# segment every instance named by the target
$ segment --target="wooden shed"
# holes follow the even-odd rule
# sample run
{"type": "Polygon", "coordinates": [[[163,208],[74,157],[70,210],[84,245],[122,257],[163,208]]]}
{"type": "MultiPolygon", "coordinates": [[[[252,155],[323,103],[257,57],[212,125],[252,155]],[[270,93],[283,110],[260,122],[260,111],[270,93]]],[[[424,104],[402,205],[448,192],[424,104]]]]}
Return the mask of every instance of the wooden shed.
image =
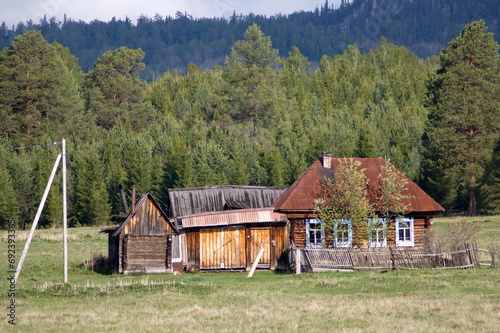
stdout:
{"type": "MultiPolygon", "coordinates": [[[[286,214],[290,222],[291,239],[297,247],[325,247],[348,248],[353,246],[353,228],[348,219],[342,220],[337,224],[338,228],[327,228],[315,213],[315,200],[320,198],[323,183],[325,178],[334,179],[336,170],[343,158],[332,158],[327,152],[323,157],[317,160],[272,204],[278,212],[286,214]]],[[[397,171],[408,182],[405,191],[411,197],[407,199],[408,213],[403,217],[388,222],[383,219],[375,219],[371,221],[367,221],[367,225],[371,223],[376,223],[376,227],[371,228],[365,235],[363,246],[370,247],[387,247],[391,246],[417,248],[423,247],[426,232],[432,228],[433,224],[432,219],[436,212],[444,211],[444,208],[401,172],[397,171]]],[[[370,186],[375,192],[380,187],[379,178],[381,167],[389,163],[382,158],[353,158],[361,162],[360,168],[364,170],[370,186]]]]}
{"type": "Polygon", "coordinates": [[[181,233],[185,234],[185,258],[188,271],[194,271],[212,269],[249,269],[262,246],[264,251],[257,268],[274,269],[286,268],[286,251],[289,245],[287,216],[276,212],[271,208],[244,209],[203,213],[178,217],[176,222],[182,226],[181,233]]]}
{"type": "Polygon", "coordinates": [[[264,253],[259,263],[259,267],[273,269],[281,268],[281,263],[289,242],[286,216],[275,212],[270,206],[287,188],[282,187],[242,186],[222,185],[224,186],[206,186],[198,188],[174,189],[169,189],[169,209],[171,221],[178,231],[178,236],[174,237],[173,244],[174,249],[179,248],[179,258],[174,259],[183,263],[188,270],[196,271],[202,269],[243,269],[250,267],[260,247],[264,247],[264,253]]]}
{"type": "Polygon", "coordinates": [[[171,271],[172,267],[172,236],[176,234],[176,230],[151,194],[147,193],[142,195],[123,222],[119,226],[106,229],[100,232],[108,234],[108,259],[112,266],[116,268],[119,273],[129,274],[140,273],[162,273],[171,271]]]}

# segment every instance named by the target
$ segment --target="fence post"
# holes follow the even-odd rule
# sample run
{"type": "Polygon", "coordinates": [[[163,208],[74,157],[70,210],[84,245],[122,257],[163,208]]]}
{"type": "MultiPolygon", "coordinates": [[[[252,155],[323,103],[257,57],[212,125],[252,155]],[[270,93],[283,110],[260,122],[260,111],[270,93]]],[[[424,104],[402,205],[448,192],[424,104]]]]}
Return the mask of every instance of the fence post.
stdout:
{"type": "Polygon", "coordinates": [[[295,259],[296,271],[296,275],[300,275],[301,273],[301,250],[298,248],[296,248],[295,253],[295,259]]]}
{"type": "Polygon", "coordinates": [[[395,258],[394,251],[393,247],[389,247],[390,255],[391,265],[391,269],[394,270],[396,269],[395,258]]]}

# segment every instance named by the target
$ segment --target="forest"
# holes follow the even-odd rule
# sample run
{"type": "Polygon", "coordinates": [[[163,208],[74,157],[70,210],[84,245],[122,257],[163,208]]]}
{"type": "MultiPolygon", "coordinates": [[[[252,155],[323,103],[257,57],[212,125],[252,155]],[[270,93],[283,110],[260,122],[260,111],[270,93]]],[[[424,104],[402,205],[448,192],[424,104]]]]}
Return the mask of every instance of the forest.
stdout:
{"type": "MultiPolygon", "coordinates": [[[[40,31],[28,30],[17,36],[0,54],[0,226],[14,220],[22,229],[31,223],[60,147],[62,137],[68,141],[69,219],[71,226],[116,224],[121,209],[120,186],[129,193],[133,184],[139,193],[150,192],[167,211],[167,189],[219,184],[288,186],[325,150],[335,157],[384,157],[419,184],[451,213],[487,214],[500,212],[500,151],[498,131],[500,124],[500,67],[498,45],[483,20],[470,22],[437,56],[422,59],[407,49],[381,38],[377,47],[364,52],[355,44],[348,45],[340,55],[322,55],[317,69],[312,69],[310,60],[295,45],[283,57],[257,23],[250,24],[231,48],[223,64],[206,70],[190,62],[182,75],[174,69],[147,83],[139,75],[145,68],[145,51],[123,46],[104,52],[89,72],[84,72],[69,48],[57,42],[48,42],[40,31]]],[[[42,226],[58,227],[62,219],[60,174],[57,176],[43,215],[42,226]]]]}
{"type": "Polygon", "coordinates": [[[362,53],[378,47],[378,42],[381,37],[398,46],[403,46],[421,58],[426,58],[437,54],[452,39],[456,37],[465,24],[475,20],[484,19],[490,31],[498,36],[500,32],[500,2],[495,0],[344,0],[337,9],[325,0],[324,4],[315,10],[298,12],[288,15],[277,14],[270,17],[252,14],[245,16],[235,13],[230,18],[194,18],[188,13],[179,12],[173,17],[158,13],[153,17],[141,16],[134,22],[128,18],[113,18],[109,23],[96,20],[90,22],[76,21],[69,17],[44,17],[40,22],[28,21],[9,27],[5,24],[0,25],[0,50],[10,45],[16,35],[21,35],[28,30],[38,30],[50,44],[55,41],[69,48],[77,58],[84,72],[88,72],[103,53],[123,46],[134,49],[141,48],[145,53],[143,60],[147,68],[139,74],[148,81],[161,76],[167,71],[176,70],[184,74],[188,63],[192,63],[203,69],[211,69],[216,65],[222,65],[234,44],[251,24],[257,23],[266,36],[270,36],[281,57],[286,57],[293,46],[298,47],[316,69],[322,56],[342,54],[349,45],[356,44],[362,53]]]}

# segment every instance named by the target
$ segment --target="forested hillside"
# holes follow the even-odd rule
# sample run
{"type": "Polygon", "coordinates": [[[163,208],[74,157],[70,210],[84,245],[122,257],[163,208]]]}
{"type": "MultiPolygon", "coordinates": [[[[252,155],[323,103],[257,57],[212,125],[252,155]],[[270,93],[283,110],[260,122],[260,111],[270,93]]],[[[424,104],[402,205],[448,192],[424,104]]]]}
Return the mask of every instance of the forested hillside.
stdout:
{"type": "MultiPolygon", "coordinates": [[[[337,157],[385,157],[414,180],[419,182],[451,211],[466,211],[471,189],[476,194],[479,212],[497,212],[500,207],[499,167],[500,157],[498,146],[500,68],[497,44],[486,30],[483,20],[467,26],[440,56],[423,60],[405,48],[381,39],[378,47],[362,53],[356,44],[348,45],[341,55],[322,57],[317,70],[311,70],[311,61],[295,46],[284,57],[280,57],[272,39],[255,24],[249,26],[233,45],[222,66],[204,70],[192,63],[187,66],[185,74],[169,70],[149,84],[138,77],[145,67],[143,50],[121,47],[106,51],[86,74],[68,48],[56,42],[48,43],[39,31],[28,30],[0,52],[0,226],[14,219],[22,228],[31,222],[60,146],[52,143],[66,137],[68,142],[70,215],[71,225],[100,225],[116,222],[121,203],[118,187],[129,189],[135,183],[138,192],[151,192],[166,210],[167,188],[201,186],[209,184],[289,185],[325,150],[337,157]],[[455,126],[462,119],[471,119],[469,127],[455,126]],[[460,147],[467,141],[466,149],[454,149],[453,142],[460,147]],[[466,153],[457,163],[451,157],[466,153]],[[449,140],[438,141],[445,134],[449,140]]],[[[60,184],[58,177],[43,216],[43,225],[59,225],[62,218],[60,184]]]]}
{"type": "Polygon", "coordinates": [[[474,20],[484,19],[491,32],[500,35],[500,0],[347,0],[338,8],[334,8],[325,1],[324,5],[312,12],[300,12],[289,15],[278,15],[270,17],[255,15],[242,16],[235,13],[230,19],[214,18],[193,18],[187,13],[179,13],[174,17],[164,17],[161,12],[153,17],[140,17],[136,23],[127,18],[114,19],[109,22],[93,21],[88,23],[67,18],[48,17],[40,22],[21,22],[15,27],[0,26],[0,49],[11,44],[15,35],[34,29],[41,31],[45,39],[50,42],[56,41],[70,49],[72,54],[78,57],[81,66],[85,72],[93,68],[95,62],[104,52],[123,46],[135,49],[140,47],[145,53],[146,70],[141,73],[142,78],[148,80],[163,75],[164,71],[176,69],[184,74],[188,63],[193,63],[203,69],[211,69],[216,64],[222,65],[234,44],[250,24],[257,23],[265,34],[270,36],[280,56],[286,56],[294,45],[316,66],[323,55],[332,56],[343,53],[347,46],[356,43],[363,53],[378,46],[379,38],[384,37],[391,43],[404,46],[421,58],[437,55],[447,42],[456,37],[464,25],[474,20]]]}

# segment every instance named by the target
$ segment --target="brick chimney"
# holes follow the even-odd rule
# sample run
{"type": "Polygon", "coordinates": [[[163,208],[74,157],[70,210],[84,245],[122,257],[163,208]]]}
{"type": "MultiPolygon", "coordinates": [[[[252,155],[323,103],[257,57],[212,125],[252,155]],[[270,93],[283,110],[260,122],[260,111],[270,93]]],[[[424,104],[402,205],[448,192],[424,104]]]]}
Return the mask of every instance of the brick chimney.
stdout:
{"type": "Polygon", "coordinates": [[[331,169],[331,158],[332,156],[331,152],[323,152],[322,156],[323,167],[326,169],[331,169]]]}

